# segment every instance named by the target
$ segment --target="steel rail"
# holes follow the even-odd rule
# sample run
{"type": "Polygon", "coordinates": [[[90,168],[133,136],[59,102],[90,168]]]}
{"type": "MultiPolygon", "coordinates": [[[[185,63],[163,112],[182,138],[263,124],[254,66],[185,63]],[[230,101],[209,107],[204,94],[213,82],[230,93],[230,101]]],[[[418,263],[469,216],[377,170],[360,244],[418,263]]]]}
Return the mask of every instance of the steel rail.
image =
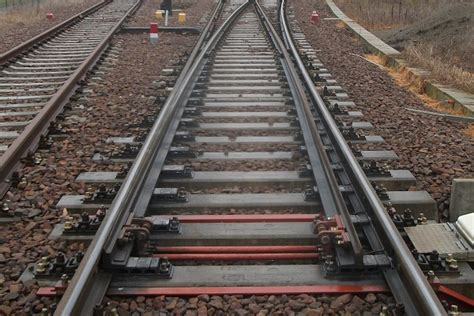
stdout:
{"type": "Polygon", "coordinates": [[[0,157],[0,196],[4,195],[10,186],[9,179],[14,172],[21,164],[20,160],[25,157],[38,146],[40,138],[47,130],[49,125],[62,110],[65,105],[78,87],[79,82],[84,78],[87,73],[94,65],[108,46],[113,34],[118,30],[123,23],[141,4],[141,0],[137,0],[134,4],[109,32],[105,37],[74,72],[69,78],[54,95],[44,106],[0,157]]]}
{"type": "MultiPolygon", "coordinates": [[[[326,106],[324,101],[315,88],[314,84],[299,55],[298,51],[295,46],[289,29],[287,23],[285,11],[286,0],[282,0],[280,8],[280,22],[283,36],[287,45],[287,49],[291,52],[297,66],[306,84],[306,88],[315,102],[318,111],[324,120],[345,161],[349,166],[354,178],[367,200],[380,227],[394,254],[404,279],[409,284],[406,288],[414,294],[413,300],[417,303],[416,309],[419,310],[421,315],[446,315],[446,311],[418,265],[403,239],[386,211],[385,207],[377,195],[353,153],[340,132],[329,111],[326,106]]],[[[393,292],[398,289],[392,289],[393,292]]]]}
{"type": "Polygon", "coordinates": [[[15,47],[0,55],[0,66],[4,65],[8,63],[13,59],[17,57],[21,54],[39,44],[43,41],[50,38],[55,35],[59,32],[68,27],[78,22],[90,14],[95,12],[107,4],[113,1],[111,0],[105,0],[94,5],[77,14],[57,25],[51,28],[23,43],[15,47]]]}
{"type": "MultiPolygon", "coordinates": [[[[167,100],[154,124],[123,183],[87,251],[56,309],[55,315],[79,315],[83,304],[88,303],[85,299],[91,290],[94,279],[100,274],[99,265],[105,250],[114,248],[117,238],[117,234],[121,229],[124,222],[132,212],[148,175],[164,137],[175,114],[181,95],[188,91],[191,80],[208,51],[214,47],[237,14],[247,6],[248,2],[246,2],[233,13],[214,34],[204,47],[195,47],[192,56],[197,56],[194,60],[190,58],[178,79],[173,90],[167,100]]],[[[212,23],[222,2],[220,1],[218,7],[214,12],[213,16],[208,22],[208,26],[212,23]]],[[[200,34],[204,40],[209,35],[204,32],[200,34]]]]}
{"type": "Polygon", "coordinates": [[[354,255],[355,263],[360,266],[363,264],[363,251],[361,243],[356,230],[352,221],[343,196],[340,191],[338,183],[333,171],[323,143],[314,120],[303,86],[293,65],[289,54],[286,50],[284,45],[258,1],[254,3],[263,22],[267,27],[269,34],[280,53],[289,85],[294,87],[292,90],[295,101],[295,105],[299,114],[301,126],[312,164],[312,169],[320,195],[325,213],[331,216],[336,214],[340,214],[348,234],[354,255]]]}

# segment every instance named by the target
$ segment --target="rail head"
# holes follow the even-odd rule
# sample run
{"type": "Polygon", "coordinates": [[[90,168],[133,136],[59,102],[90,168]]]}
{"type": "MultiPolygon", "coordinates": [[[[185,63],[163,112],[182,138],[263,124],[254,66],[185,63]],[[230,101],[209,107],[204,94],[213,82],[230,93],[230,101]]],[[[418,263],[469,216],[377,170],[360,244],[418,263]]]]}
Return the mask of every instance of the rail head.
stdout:
{"type": "MultiPolygon", "coordinates": [[[[101,258],[107,249],[111,249],[116,245],[117,235],[124,222],[133,211],[138,196],[145,182],[158,148],[173,116],[180,98],[193,77],[193,75],[198,69],[200,62],[206,55],[208,51],[213,49],[224,32],[229,26],[235,17],[239,13],[248,5],[248,0],[230,16],[224,22],[203,47],[195,47],[195,52],[191,56],[197,56],[194,60],[190,58],[185,66],[188,72],[183,71],[177,80],[175,87],[169,96],[135,160],[120,189],[110,207],[101,225],[73,277],[56,310],[55,315],[80,315],[83,305],[87,303],[85,299],[92,286],[94,278],[98,275],[101,258]]],[[[201,35],[205,40],[209,34],[202,32],[201,35]]],[[[208,24],[215,18],[214,13],[208,24]]],[[[220,0],[219,5],[225,1],[220,0]]]]}
{"type": "Polygon", "coordinates": [[[363,262],[363,249],[358,235],[347,208],[332,167],[326,152],[317,127],[302,83],[295,67],[283,41],[279,36],[260,4],[257,0],[255,4],[257,11],[266,27],[271,38],[277,50],[280,52],[286,75],[295,99],[295,103],[308,152],[312,166],[312,171],[318,187],[325,212],[334,215],[339,214],[350,238],[351,247],[353,252],[356,265],[362,266],[363,262]]]}
{"type": "Polygon", "coordinates": [[[306,88],[315,103],[318,111],[325,121],[345,161],[349,166],[356,183],[365,196],[377,223],[381,228],[384,235],[394,253],[396,261],[403,278],[408,284],[407,289],[413,293],[415,300],[419,305],[413,307],[420,311],[420,315],[446,315],[446,311],[427,280],[391,219],[388,215],[382,202],[378,197],[353,153],[340,132],[331,114],[327,108],[322,98],[316,89],[312,80],[303,62],[300,57],[295,45],[287,22],[286,11],[286,0],[281,0],[279,17],[282,34],[286,47],[290,51],[301,74],[305,82],[306,88]]]}

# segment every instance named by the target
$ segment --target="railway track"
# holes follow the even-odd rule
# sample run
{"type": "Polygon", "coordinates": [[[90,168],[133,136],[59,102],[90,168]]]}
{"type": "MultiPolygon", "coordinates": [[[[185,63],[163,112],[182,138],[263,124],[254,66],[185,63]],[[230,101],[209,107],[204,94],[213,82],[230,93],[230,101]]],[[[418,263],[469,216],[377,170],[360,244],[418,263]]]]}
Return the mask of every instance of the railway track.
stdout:
{"type": "MultiPolygon", "coordinates": [[[[390,292],[397,304],[389,311],[395,314],[422,315],[442,315],[447,313],[386,210],[392,204],[408,205],[400,190],[384,191],[379,184],[397,187],[396,171],[381,170],[373,160],[390,158],[390,153],[377,151],[359,152],[352,144],[383,141],[377,136],[361,136],[357,129],[369,128],[370,124],[358,121],[360,113],[344,110],[351,103],[338,85],[316,60],[314,50],[304,47],[304,39],[289,30],[283,3],[280,12],[280,34],[276,31],[258,2],[243,1],[217,28],[220,12],[230,12],[221,1],[217,7],[156,120],[143,122],[147,136],[109,139],[124,145],[122,150],[108,156],[97,154],[97,160],[109,159],[129,165],[123,172],[83,173],[78,180],[97,184],[97,190],[85,196],[63,196],[57,207],[76,214],[57,227],[56,232],[62,239],[89,242],[87,253],[71,260],[76,271],[69,283],[51,278],[37,294],[50,296],[63,295],[55,315],[82,315],[105,312],[102,300],[104,296],[136,296],[220,294],[250,295],[265,294],[390,292]]],[[[45,261],[35,267],[37,278],[50,268],[65,272],[64,258],[59,261],[45,261]]],[[[432,205],[422,200],[407,203],[411,209],[429,209],[432,205]]]]}
{"type": "Polygon", "coordinates": [[[107,47],[111,38],[128,16],[138,8],[141,1],[121,0],[110,2],[104,2],[94,6],[75,17],[0,56],[2,67],[0,75],[0,156],[0,194],[4,194],[11,184],[21,182],[21,176],[14,172],[19,168],[21,159],[26,157],[36,149],[41,139],[45,135],[50,124],[61,111],[64,106],[80,86],[80,82],[99,59],[107,47]]]}

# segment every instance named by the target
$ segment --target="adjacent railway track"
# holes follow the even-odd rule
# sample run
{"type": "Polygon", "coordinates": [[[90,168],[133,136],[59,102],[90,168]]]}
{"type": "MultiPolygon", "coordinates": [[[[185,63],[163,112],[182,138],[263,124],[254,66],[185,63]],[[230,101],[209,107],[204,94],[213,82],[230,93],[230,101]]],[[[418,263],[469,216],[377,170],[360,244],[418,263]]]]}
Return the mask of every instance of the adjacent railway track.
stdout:
{"type": "MultiPolygon", "coordinates": [[[[102,300],[104,296],[234,294],[347,293],[390,292],[397,304],[391,308],[393,313],[413,315],[445,315],[446,311],[405,243],[387,210],[386,194],[395,205],[397,194],[383,191],[369,180],[393,186],[392,179],[371,160],[384,158],[384,153],[368,151],[361,153],[351,144],[381,141],[377,136],[360,136],[355,130],[369,126],[356,120],[360,115],[343,109],[344,97],[336,82],[325,73],[296,46],[297,37],[288,26],[284,0],[281,4],[278,33],[258,1],[244,1],[218,25],[227,4],[219,2],[159,114],[144,139],[130,137],[114,140],[128,145],[114,157],[97,155],[97,159],[112,159],[129,164],[125,176],[115,172],[81,174],[79,181],[100,183],[98,190],[87,196],[64,196],[57,206],[81,214],[58,228],[63,238],[91,242],[68,286],[63,282],[38,290],[39,295],[62,296],[55,315],[84,315],[103,312],[102,300]],[[119,189],[108,187],[105,183],[121,184],[119,189]],[[349,119],[350,123],[341,123],[341,119],[349,119]]],[[[430,208],[412,201],[412,208],[430,208]]],[[[42,266],[56,267],[57,263],[43,262],[42,266]]]]}
{"type": "Polygon", "coordinates": [[[138,9],[140,1],[125,0],[121,1],[105,1],[96,5],[0,56],[1,69],[0,78],[0,107],[2,111],[0,127],[0,194],[4,194],[12,183],[21,181],[21,177],[14,172],[19,168],[21,161],[35,150],[48,128],[80,85],[87,72],[94,66],[108,46],[113,34],[117,31],[128,16],[138,9]]]}

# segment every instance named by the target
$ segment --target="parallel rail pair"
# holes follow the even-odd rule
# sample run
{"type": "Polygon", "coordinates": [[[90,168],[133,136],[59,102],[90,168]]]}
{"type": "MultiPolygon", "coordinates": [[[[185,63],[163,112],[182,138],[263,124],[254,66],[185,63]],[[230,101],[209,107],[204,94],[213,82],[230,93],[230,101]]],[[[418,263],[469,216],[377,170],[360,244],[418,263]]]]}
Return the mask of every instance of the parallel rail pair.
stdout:
{"type": "Polygon", "coordinates": [[[66,21],[1,55],[0,62],[2,69],[0,76],[0,109],[4,111],[0,127],[4,130],[0,132],[0,195],[3,196],[13,182],[20,181],[14,174],[21,164],[22,160],[34,151],[56,117],[60,113],[71,97],[80,86],[80,82],[96,63],[109,45],[113,35],[121,26],[127,18],[137,10],[141,1],[104,1],[74,16],[66,21]]]}
{"type": "MultiPolygon", "coordinates": [[[[223,3],[219,2],[167,100],[121,186],[90,246],[56,310],[57,315],[90,314],[94,305],[105,293],[113,275],[102,266],[117,250],[117,241],[123,227],[131,217],[144,217],[169,150],[189,98],[204,66],[216,52],[218,44],[243,12],[253,6],[281,64],[293,99],[311,165],[311,170],[325,215],[341,217],[351,247],[338,250],[338,256],[349,261],[354,270],[363,269],[365,260],[372,257],[367,250],[384,254],[393,261],[383,270],[385,279],[397,301],[404,304],[405,310],[409,315],[444,315],[445,311],[404,242],[346,142],[316,89],[294,44],[285,14],[285,1],[282,1],[279,15],[282,39],[274,28],[260,4],[247,1],[230,15],[220,27],[215,28],[223,3]],[[353,215],[365,216],[368,220],[356,227],[353,222],[353,215]],[[344,196],[341,192],[341,183],[354,189],[344,196]],[[342,164],[343,168],[334,172],[334,162],[342,164]],[[327,148],[330,144],[335,150],[329,156],[327,148]],[[328,138],[322,138],[321,125],[328,138]]],[[[131,250],[121,250],[130,255],[131,250]]]]}

